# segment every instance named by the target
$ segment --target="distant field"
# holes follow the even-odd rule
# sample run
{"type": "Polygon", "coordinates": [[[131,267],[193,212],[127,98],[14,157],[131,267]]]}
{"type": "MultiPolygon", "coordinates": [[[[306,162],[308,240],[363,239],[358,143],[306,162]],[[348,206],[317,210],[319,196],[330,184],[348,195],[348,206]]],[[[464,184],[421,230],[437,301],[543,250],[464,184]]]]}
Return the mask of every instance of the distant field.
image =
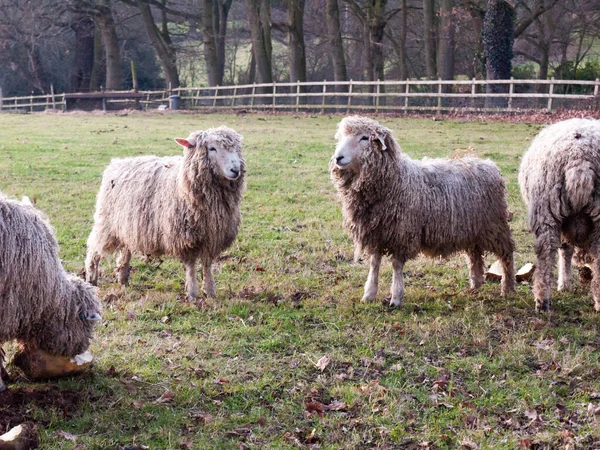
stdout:
{"type": "MultiPolygon", "coordinates": [[[[352,263],[353,245],[341,229],[341,215],[326,167],[334,149],[333,135],[340,117],[161,114],[135,114],[125,115],[0,115],[0,190],[10,197],[33,197],[55,226],[66,268],[81,273],[101,173],[112,157],[145,154],[170,155],[180,151],[173,138],[186,137],[189,131],[226,124],[243,134],[248,186],[243,200],[243,224],[237,240],[220,261],[216,276],[218,296],[205,307],[183,302],[184,269],[177,261],[147,262],[134,258],[131,285],[124,295],[112,276],[113,259],[103,261],[100,288],[105,310],[92,350],[96,357],[95,369],[82,377],[44,384],[15,380],[8,394],[0,394],[0,432],[27,419],[39,424],[42,449],[102,449],[310,448],[333,449],[395,448],[430,449],[600,448],[600,355],[599,320],[586,286],[578,286],[573,294],[555,294],[550,315],[536,315],[530,285],[520,285],[515,298],[499,298],[499,284],[487,283],[478,294],[469,293],[466,263],[461,255],[444,261],[421,258],[406,264],[406,305],[394,311],[381,302],[388,294],[392,268],[387,260],[383,268],[378,303],[360,304],[368,264],[352,263]],[[314,365],[325,355],[331,361],[322,371],[314,365]]],[[[517,244],[516,265],[533,261],[532,242],[516,180],[520,158],[540,125],[383,118],[409,156],[451,157],[469,152],[496,161],[507,179],[513,231],[517,244]]]]}

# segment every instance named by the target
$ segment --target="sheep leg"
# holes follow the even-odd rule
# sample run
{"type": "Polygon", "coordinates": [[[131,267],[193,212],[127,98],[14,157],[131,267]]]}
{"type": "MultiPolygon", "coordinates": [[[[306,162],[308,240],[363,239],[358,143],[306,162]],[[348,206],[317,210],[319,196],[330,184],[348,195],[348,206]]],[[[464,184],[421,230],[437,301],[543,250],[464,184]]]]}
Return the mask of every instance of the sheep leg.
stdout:
{"type": "Polygon", "coordinates": [[[212,298],[216,297],[216,285],[213,274],[212,261],[206,261],[202,263],[203,269],[203,289],[208,297],[212,298]]]}
{"type": "Polygon", "coordinates": [[[192,300],[196,300],[198,296],[198,283],[196,271],[196,260],[193,261],[185,262],[186,276],[185,283],[185,287],[188,299],[192,300]]]}
{"type": "Polygon", "coordinates": [[[7,389],[5,383],[4,385],[3,378],[5,378],[6,379],[8,375],[4,367],[4,352],[2,348],[0,346],[0,392],[2,392],[6,390],[7,389]]]}
{"type": "Polygon", "coordinates": [[[93,249],[89,249],[86,256],[86,263],[85,261],[86,269],[86,281],[90,283],[96,287],[98,283],[99,264],[101,259],[101,255],[93,249]]]}
{"type": "Polygon", "coordinates": [[[502,266],[503,275],[501,281],[501,295],[506,296],[515,293],[516,287],[516,276],[514,264],[514,249],[511,248],[510,250],[499,256],[500,261],[502,266]]]}
{"type": "Polygon", "coordinates": [[[571,267],[574,250],[573,246],[567,243],[563,243],[558,251],[559,258],[558,269],[558,291],[567,291],[571,289],[572,285],[572,269],[571,267]]]}
{"type": "Polygon", "coordinates": [[[469,268],[469,272],[470,288],[476,290],[480,288],[483,284],[484,272],[484,265],[483,252],[479,248],[475,248],[468,252],[469,268]]]}
{"type": "Polygon", "coordinates": [[[550,307],[551,292],[554,285],[554,276],[553,271],[556,260],[557,251],[560,246],[560,238],[558,229],[550,227],[546,227],[536,232],[536,238],[535,249],[537,260],[537,267],[534,273],[534,284],[533,288],[536,305],[536,311],[547,311],[550,307]]]}
{"type": "Polygon", "coordinates": [[[401,306],[403,302],[405,290],[404,287],[403,268],[405,263],[406,262],[393,256],[392,261],[393,273],[393,277],[391,291],[391,295],[390,306],[395,306],[393,307],[401,306]]]}
{"type": "Polygon", "coordinates": [[[379,273],[382,255],[378,252],[376,252],[371,255],[370,264],[370,268],[368,276],[366,283],[364,287],[364,294],[361,301],[364,302],[368,302],[372,301],[376,298],[378,290],[378,283],[379,273]]]}
{"type": "Polygon", "coordinates": [[[120,284],[124,286],[128,285],[131,268],[130,263],[131,257],[132,255],[129,249],[124,248],[121,251],[118,258],[117,265],[118,279],[120,284]]]}

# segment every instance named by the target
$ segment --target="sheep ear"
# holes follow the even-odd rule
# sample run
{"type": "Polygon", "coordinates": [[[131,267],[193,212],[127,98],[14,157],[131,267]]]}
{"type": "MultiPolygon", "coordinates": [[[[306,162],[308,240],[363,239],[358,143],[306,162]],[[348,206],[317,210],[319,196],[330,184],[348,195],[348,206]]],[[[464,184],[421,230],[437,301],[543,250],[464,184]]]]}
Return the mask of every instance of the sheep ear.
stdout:
{"type": "Polygon", "coordinates": [[[186,139],[180,138],[176,138],[174,139],[176,143],[185,148],[192,148],[195,146],[186,139]]]}
{"type": "Polygon", "coordinates": [[[93,321],[101,321],[102,317],[96,312],[89,312],[83,313],[84,312],[80,313],[80,317],[82,320],[93,321]]]}
{"type": "Polygon", "coordinates": [[[387,147],[385,143],[384,136],[381,134],[380,133],[377,137],[377,138],[380,142],[382,147],[381,150],[384,151],[388,148],[387,147]]]}

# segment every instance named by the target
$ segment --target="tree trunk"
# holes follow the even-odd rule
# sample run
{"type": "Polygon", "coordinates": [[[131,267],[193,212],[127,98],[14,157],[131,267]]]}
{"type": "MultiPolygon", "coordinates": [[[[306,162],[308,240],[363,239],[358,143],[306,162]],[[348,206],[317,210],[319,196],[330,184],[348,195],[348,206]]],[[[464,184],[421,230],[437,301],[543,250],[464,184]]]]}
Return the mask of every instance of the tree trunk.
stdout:
{"type": "Polygon", "coordinates": [[[203,0],[203,14],[202,18],[203,22],[203,27],[204,57],[205,60],[209,86],[214,86],[222,84],[222,80],[219,79],[219,68],[217,51],[215,25],[216,19],[215,21],[214,0],[203,0]]]}
{"type": "Polygon", "coordinates": [[[31,82],[35,88],[41,92],[42,94],[46,94],[48,91],[48,78],[43,68],[38,49],[36,45],[31,46],[27,45],[30,66],[31,72],[31,82]]]}
{"type": "Polygon", "coordinates": [[[95,17],[96,24],[100,30],[105,51],[106,69],[105,89],[109,90],[118,90],[121,86],[121,65],[119,43],[111,7],[110,0],[102,0],[101,4],[97,4],[98,13],[95,17]]]}
{"type": "MultiPolygon", "coordinates": [[[[253,52],[256,63],[256,70],[258,83],[273,83],[271,61],[271,53],[270,22],[269,18],[270,14],[268,10],[269,6],[268,0],[246,0],[246,6],[251,35],[253,52]]],[[[268,92],[270,89],[261,89],[262,92],[268,92]]]]}
{"type": "Polygon", "coordinates": [[[217,0],[218,16],[218,26],[216,36],[217,59],[218,67],[218,79],[221,84],[223,83],[225,68],[225,47],[228,21],[228,16],[233,0],[217,0]]]}
{"type": "Polygon", "coordinates": [[[401,20],[402,26],[400,34],[399,57],[400,80],[405,80],[408,78],[406,58],[406,50],[407,28],[408,17],[407,4],[407,0],[402,0],[401,3],[402,12],[401,13],[401,20]]]}
{"type": "Polygon", "coordinates": [[[434,79],[436,76],[436,50],[435,27],[435,19],[434,0],[423,0],[423,11],[424,23],[423,27],[424,31],[424,38],[425,62],[426,74],[430,79],[434,79]]]}
{"type": "Polygon", "coordinates": [[[304,14],[305,0],[287,0],[287,17],[288,39],[290,54],[290,82],[294,82],[298,81],[302,82],[306,82],[306,56],[304,39],[303,16],[304,14]]]}
{"type": "Polygon", "coordinates": [[[144,0],[138,0],[138,8],[140,12],[141,18],[151,42],[161,62],[167,83],[173,88],[177,88],[180,84],[176,62],[176,53],[171,41],[166,24],[166,13],[162,10],[162,33],[158,28],[155,23],[149,3],[144,0]]]}
{"type": "MultiPolygon", "coordinates": [[[[329,39],[331,47],[331,54],[334,71],[334,81],[348,81],[346,62],[343,45],[339,14],[339,9],[338,0],[326,0],[326,16],[328,28],[329,39]]],[[[347,91],[346,86],[338,86],[337,92],[343,92],[347,91]]]]}
{"type": "MultiPolygon", "coordinates": [[[[455,54],[455,27],[453,11],[454,5],[454,0],[440,0],[440,21],[438,63],[438,74],[440,79],[447,80],[453,80],[454,76],[455,54]]],[[[452,85],[442,85],[442,92],[447,93],[452,91],[452,85]]]]}
{"type": "Polygon", "coordinates": [[[89,92],[98,91],[102,82],[102,73],[103,69],[102,64],[102,49],[103,51],[102,43],[101,34],[97,26],[94,35],[94,39],[93,64],[90,76],[89,87],[89,92]]]}
{"type": "MultiPolygon", "coordinates": [[[[488,80],[509,79],[511,75],[511,64],[513,53],[512,49],[514,37],[514,19],[515,13],[513,8],[504,0],[489,0],[488,8],[485,14],[483,36],[484,51],[486,58],[486,71],[488,80]]],[[[507,107],[508,98],[498,97],[496,98],[486,98],[486,107],[507,107]]],[[[503,93],[508,92],[508,85],[496,84],[487,84],[486,93],[503,93]]]]}
{"type": "Polygon", "coordinates": [[[69,91],[74,92],[88,91],[90,88],[90,82],[94,64],[95,36],[95,28],[93,20],[89,16],[81,15],[76,15],[73,25],[73,29],[75,33],[75,45],[73,62],[69,76],[68,87],[69,91]]]}

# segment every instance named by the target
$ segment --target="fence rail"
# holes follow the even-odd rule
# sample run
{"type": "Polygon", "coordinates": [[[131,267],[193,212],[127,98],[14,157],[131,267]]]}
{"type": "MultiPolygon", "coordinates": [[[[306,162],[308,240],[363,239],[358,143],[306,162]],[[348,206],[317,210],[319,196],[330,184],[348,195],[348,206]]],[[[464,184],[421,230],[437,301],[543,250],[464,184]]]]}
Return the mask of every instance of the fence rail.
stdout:
{"type": "MultiPolygon", "coordinates": [[[[600,80],[511,80],[434,80],[314,82],[293,82],[181,88],[134,93],[129,91],[115,91],[107,93],[104,108],[115,109],[131,107],[147,109],[168,107],[175,94],[182,108],[196,110],[242,109],[334,112],[360,110],[397,112],[416,111],[430,111],[441,112],[455,110],[467,111],[506,112],[521,110],[551,110],[561,107],[571,109],[600,109],[600,80]]],[[[50,94],[46,95],[3,98],[0,89],[0,111],[39,111],[47,109],[86,109],[86,102],[71,103],[74,94],[50,94]]],[[[88,104],[87,109],[98,106],[88,104]]]]}

